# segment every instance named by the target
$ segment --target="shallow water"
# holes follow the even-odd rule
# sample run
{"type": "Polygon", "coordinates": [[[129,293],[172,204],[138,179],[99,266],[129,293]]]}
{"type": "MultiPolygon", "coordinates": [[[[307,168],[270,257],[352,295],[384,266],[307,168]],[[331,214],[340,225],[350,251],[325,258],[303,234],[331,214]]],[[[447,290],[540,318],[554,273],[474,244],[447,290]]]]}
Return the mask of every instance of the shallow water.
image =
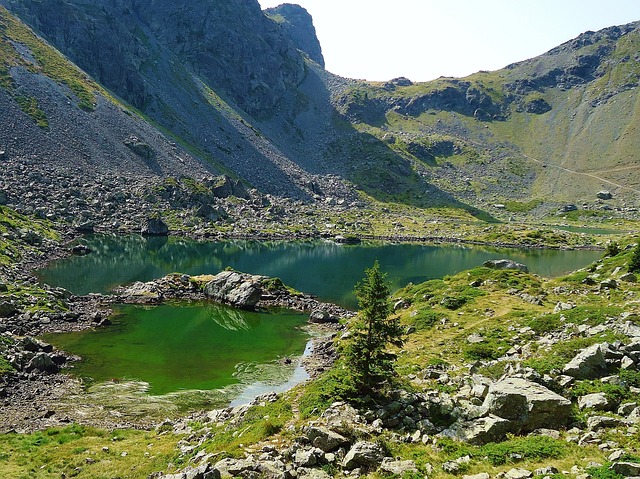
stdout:
{"type": "Polygon", "coordinates": [[[82,356],[83,360],[74,365],[73,373],[91,384],[108,381],[121,382],[132,380],[149,383],[148,393],[155,395],[184,390],[212,390],[235,384],[251,385],[259,380],[272,386],[289,381],[290,372],[281,377],[278,362],[291,355],[296,361],[304,352],[309,336],[300,327],[306,323],[307,315],[285,310],[258,313],[242,311],[215,304],[187,304],[144,307],[128,305],[117,307],[112,326],[98,330],[46,335],[44,339],[62,350],[82,356]]]}
{"type": "MultiPolygon", "coordinates": [[[[121,397],[123,388],[133,387],[136,393],[129,398],[127,407],[138,403],[136,394],[146,390],[148,397],[163,395],[175,403],[216,405],[246,402],[262,392],[289,388],[308,377],[298,363],[309,337],[302,329],[307,316],[287,311],[252,313],[212,304],[183,304],[152,307],[120,306],[113,326],[95,331],[49,335],[44,339],[60,348],[85,358],[74,366],[74,374],[86,379],[97,397],[114,390],[113,396],[121,397]],[[294,357],[292,362],[283,365],[282,357],[294,357]]],[[[88,256],[72,257],[53,263],[39,273],[40,279],[52,285],[64,287],[74,293],[107,292],[116,285],[154,279],[172,272],[192,274],[216,273],[229,266],[241,271],[281,278],[287,285],[350,308],[357,307],[352,288],[377,258],[394,289],[476,267],[488,259],[508,258],[528,265],[532,272],[547,276],[556,276],[585,266],[600,256],[599,252],[587,251],[528,250],[406,244],[372,243],[350,246],[321,241],[293,242],[268,242],[246,241],[204,242],[174,238],[152,238],[95,235],[81,240],[94,251],[88,256]]]]}

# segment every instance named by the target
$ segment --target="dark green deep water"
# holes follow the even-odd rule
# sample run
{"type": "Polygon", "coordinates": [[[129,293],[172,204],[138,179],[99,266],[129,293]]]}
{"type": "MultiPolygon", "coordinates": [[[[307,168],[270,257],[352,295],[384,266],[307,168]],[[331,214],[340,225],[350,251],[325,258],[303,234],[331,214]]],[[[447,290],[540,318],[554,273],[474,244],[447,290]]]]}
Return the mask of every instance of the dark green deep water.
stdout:
{"type": "Polygon", "coordinates": [[[527,249],[507,249],[409,244],[372,243],[354,246],[339,245],[332,242],[267,242],[245,241],[205,242],[173,238],[145,238],[138,236],[95,236],[81,241],[95,251],[85,257],[73,257],[54,263],[39,273],[40,279],[49,284],[63,287],[75,293],[106,292],[115,286],[136,281],[147,281],[175,272],[190,274],[215,274],[229,266],[237,270],[280,278],[286,284],[298,290],[317,295],[322,299],[353,308],[357,306],[352,291],[355,283],[363,277],[364,269],[370,267],[377,258],[382,268],[387,274],[394,290],[411,282],[418,283],[478,266],[488,259],[508,258],[528,265],[531,272],[546,276],[557,276],[585,266],[601,256],[601,252],[527,249]]]}
{"type": "MultiPolygon", "coordinates": [[[[176,271],[191,274],[214,274],[229,266],[241,271],[281,278],[287,285],[348,307],[357,307],[352,292],[354,284],[362,278],[364,270],[377,258],[392,284],[392,289],[454,273],[480,265],[488,259],[508,258],[527,264],[532,272],[547,276],[556,276],[585,266],[599,257],[601,253],[590,251],[521,250],[378,243],[348,246],[327,242],[263,242],[245,241],[201,242],[172,238],[94,236],[81,241],[94,250],[89,256],[64,259],[39,272],[40,279],[49,284],[66,288],[76,294],[106,292],[114,286],[135,281],[147,281],[176,271]]],[[[128,379],[142,380],[150,384],[149,392],[155,394],[194,389],[206,390],[221,388],[238,382],[250,383],[237,372],[255,365],[273,363],[285,356],[299,356],[303,353],[308,337],[299,327],[306,321],[306,316],[286,311],[251,313],[209,304],[149,307],[123,306],[118,309],[113,326],[96,331],[50,335],[45,339],[60,348],[83,357],[83,361],[75,365],[75,373],[94,382],[128,379]]]]}

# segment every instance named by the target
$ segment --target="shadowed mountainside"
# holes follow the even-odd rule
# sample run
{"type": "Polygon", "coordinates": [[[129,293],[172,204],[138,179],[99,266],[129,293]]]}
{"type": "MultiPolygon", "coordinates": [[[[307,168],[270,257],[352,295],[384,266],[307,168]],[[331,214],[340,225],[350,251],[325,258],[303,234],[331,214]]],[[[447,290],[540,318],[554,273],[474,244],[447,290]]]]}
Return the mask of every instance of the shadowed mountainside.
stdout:
{"type": "MultiPolygon", "coordinates": [[[[256,0],[239,0],[183,2],[124,0],[66,1],[0,0],[5,5],[105,88],[96,95],[140,124],[146,118],[199,161],[205,171],[228,171],[265,192],[302,199],[354,198],[354,187],[377,199],[421,206],[450,206],[493,212],[496,204],[515,203],[519,211],[550,212],[567,203],[584,203],[584,209],[616,208],[628,212],[638,205],[640,177],[636,159],[640,144],[637,132],[640,31],[637,23],[587,33],[542,55],[495,72],[481,72],[462,79],[444,78],[417,85],[402,76],[384,83],[343,79],[324,70],[322,52],[309,14],[299,6],[286,4],[262,13],[256,0]],[[611,190],[613,198],[604,204],[595,194],[602,189],[611,190]]],[[[58,130],[52,117],[72,117],[48,90],[29,88],[33,74],[55,79],[43,65],[44,59],[10,29],[3,28],[4,92],[34,121],[11,127],[27,133],[24,140],[1,139],[3,148],[27,155],[26,137],[36,136],[46,152],[46,144],[73,143],[58,130]]],[[[93,121],[92,102],[71,87],[83,116],[73,122],[93,121]]],[[[4,12],[3,24],[18,22],[4,12]]]]}

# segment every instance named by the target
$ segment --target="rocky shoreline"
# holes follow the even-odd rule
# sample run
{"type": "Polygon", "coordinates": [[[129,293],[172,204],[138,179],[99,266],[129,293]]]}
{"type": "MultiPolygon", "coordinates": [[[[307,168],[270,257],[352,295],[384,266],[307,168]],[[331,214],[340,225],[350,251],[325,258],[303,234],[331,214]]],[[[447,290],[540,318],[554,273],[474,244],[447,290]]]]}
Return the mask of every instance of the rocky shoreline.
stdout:
{"type": "MultiPolygon", "coordinates": [[[[303,358],[304,367],[310,377],[314,377],[331,366],[336,357],[332,339],[344,327],[337,322],[339,318],[353,316],[353,312],[332,304],[322,302],[309,295],[290,290],[277,279],[243,273],[225,271],[215,275],[192,277],[186,275],[174,274],[149,282],[120,287],[111,295],[93,293],[85,296],[75,296],[60,288],[38,285],[49,299],[58,301],[58,311],[29,312],[25,305],[7,301],[2,304],[5,312],[0,330],[0,350],[15,371],[0,376],[0,416],[1,432],[19,431],[26,432],[67,424],[74,421],[81,421],[97,427],[153,427],[152,423],[143,423],[96,420],[57,414],[54,405],[65,395],[81,393],[83,386],[79,380],[64,373],[63,367],[79,359],[34,338],[47,333],[76,331],[109,326],[113,305],[121,303],[154,305],[166,301],[215,301],[246,309],[286,308],[308,313],[310,317],[309,325],[313,330],[311,354],[303,358]],[[222,296],[218,296],[211,285],[206,291],[204,285],[217,279],[222,296]]],[[[33,254],[16,269],[10,279],[24,285],[38,286],[37,280],[28,272],[44,265],[47,260],[59,259],[72,254],[68,243],[33,254]]]]}

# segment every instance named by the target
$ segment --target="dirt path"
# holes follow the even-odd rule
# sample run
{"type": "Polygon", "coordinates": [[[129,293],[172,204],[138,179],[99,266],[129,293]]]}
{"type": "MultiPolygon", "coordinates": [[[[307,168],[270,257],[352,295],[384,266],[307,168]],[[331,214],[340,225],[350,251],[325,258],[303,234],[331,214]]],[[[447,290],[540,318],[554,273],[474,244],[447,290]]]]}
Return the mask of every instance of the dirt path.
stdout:
{"type": "MultiPolygon", "coordinates": [[[[572,174],[584,176],[592,178],[602,182],[622,189],[626,189],[634,192],[640,194],[640,190],[608,180],[597,175],[592,173],[581,172],[557,165],[550,164],[538,159],[532,157],[523,153],[520,154],[524,157],[545,167],[553,168],[559,170],[572,174]]],[[[603,173],[616,171],[620,171],[624,169],[631,169],[636,167],[630,167],[626,168],[606,170],[601,170],[594,173],[603,173]]]]}

